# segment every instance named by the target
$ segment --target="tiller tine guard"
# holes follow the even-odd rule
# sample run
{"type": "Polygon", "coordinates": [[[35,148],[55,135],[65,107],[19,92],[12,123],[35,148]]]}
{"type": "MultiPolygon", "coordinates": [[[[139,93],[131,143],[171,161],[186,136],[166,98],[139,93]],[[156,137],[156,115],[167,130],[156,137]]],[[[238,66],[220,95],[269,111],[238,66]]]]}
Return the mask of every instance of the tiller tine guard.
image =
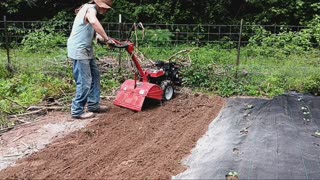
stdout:
{"type": "Polygon", "coordinates": [[[163,96],[163,91],[160,86],[146,82],[141,82],[134,80],[126,80],[121,86],[119,91],[114,102],[114,104],[118,106],[127,108],[136,111],[141,111],[145,98],[148,98],[157,100],[161,101],[163,96]]]}
{"type": "Polygon", "coordinates": [[[159,85],[149,83],[148,78],[143,70],[140,65],[137,58],[134,53],[134,45],[133,43],[128,41],[124,42],[119,42],[121,41],[114,40],[115,44],[111,45],[114,47],[121,48],[125,48],[127,52],[131,55],[133,61],[138,71],[141,78],[140,81],[137,81],[137,76],[135,73],[135,80],[127,80],[122,84],[114,102],[114,104],[118,106],[127,108],[136,111],[141,111],[145,98],[148,98],[157,100],[161,101],[163,98],[163,91],[159,85]]]}

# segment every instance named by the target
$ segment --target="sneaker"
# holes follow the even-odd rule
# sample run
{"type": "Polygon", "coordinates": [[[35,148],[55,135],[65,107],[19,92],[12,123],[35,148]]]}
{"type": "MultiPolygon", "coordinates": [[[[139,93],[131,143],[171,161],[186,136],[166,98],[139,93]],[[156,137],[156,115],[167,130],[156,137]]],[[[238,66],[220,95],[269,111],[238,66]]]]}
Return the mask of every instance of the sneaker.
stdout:
{"type": "Polygon", "coordinates": [[[73,116],[73,118],[78,119],[87,119],[95,117],[95,114],[92,112],[87,112],[89,113],[84,113],[79,116],[73,116]]]}
{"type": "Polygon", "coordinates": [[[89,112],[100,113],[104,113],[108,111],[110,109],[106,106],[100,106],[98,109],[94,110],[88,110],[89,112]]]}

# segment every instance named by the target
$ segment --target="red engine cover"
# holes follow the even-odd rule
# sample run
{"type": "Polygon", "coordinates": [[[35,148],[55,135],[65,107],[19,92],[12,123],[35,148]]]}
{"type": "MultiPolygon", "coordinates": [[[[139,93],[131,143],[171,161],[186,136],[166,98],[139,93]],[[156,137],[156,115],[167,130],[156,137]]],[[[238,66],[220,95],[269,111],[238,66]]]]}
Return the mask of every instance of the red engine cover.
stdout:
{"type": "Polygon", "coordinates": [[[149,76],[155,78],[163,76],[165,73],[165,71],[161,70],[146,70],[145,72],[146,76],[149,76]]]}

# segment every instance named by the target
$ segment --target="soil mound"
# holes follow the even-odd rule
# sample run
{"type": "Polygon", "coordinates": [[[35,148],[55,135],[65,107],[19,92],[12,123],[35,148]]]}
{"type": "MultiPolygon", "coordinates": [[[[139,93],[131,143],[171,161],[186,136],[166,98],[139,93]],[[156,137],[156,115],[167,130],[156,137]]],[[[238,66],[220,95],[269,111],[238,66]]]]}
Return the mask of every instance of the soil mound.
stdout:
{"type": "Polygon", "coordinates": [[[177,97],[161,106],[157,105],[152,108],[145,108],[142,112],[136,113],[126,109],[113,106],[111,100],[105,103],[111,107],[109,112],[104,114],[100,114],[98,118],[85,127],[81,129],[51,143],[46,148],[18,161],[15,166],[0,171],[0,179],[10,178],[19,179],[128,179],[168,179],[186,169],[181,163],[184,157],[189,154],[199,138],[206,132],[210,123],[218,114],[221,109],[224,105],[224,99],[220,97],[211,97],[204,95],[178,95],[177,97]]]}

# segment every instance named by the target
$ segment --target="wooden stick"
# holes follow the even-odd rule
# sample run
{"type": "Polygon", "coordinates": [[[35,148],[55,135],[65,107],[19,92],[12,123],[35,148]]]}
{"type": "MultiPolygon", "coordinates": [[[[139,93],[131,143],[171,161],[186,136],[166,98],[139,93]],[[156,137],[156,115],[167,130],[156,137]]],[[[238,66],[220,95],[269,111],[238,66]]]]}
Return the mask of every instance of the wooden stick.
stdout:
{"type": "Polygon", "coordinates": [[[31,115],[39,113],[45,110],[46,109],[39,109],[39,110],[28,112],[23,114],[11,115],[10,114],[9,118],[15,118],[23,116],[31,115]]]}
{"type": "Polygon", "coordinates": [[[23,156],[25,154],[14,154],[12,155],[5,155],[2,157],[6,158],[19,156],[23,156]]]}
{"type": "Polygon", "coordinates": [[[186,53],[190,53],[194,50],[198,48],[192,48],[194,49],[189,50],[191,49],[187,50],[182,50],[174,54],[170,57],[169,57],[167,61],[169,61],[175,57],[180,54],[184,53],[188,52],[186,53]]]}
{"type": "Polygon", "coordinates": [[[22,141],[20,141],[26,148],[31,149],[29,145],[28,145],[22,141]]]}
{"type": "Polygon", "coordinates": [[[22,137],[24,136],[21,135],[19,136],[10,142],[15,142],[16,141],[22,137]]]}

